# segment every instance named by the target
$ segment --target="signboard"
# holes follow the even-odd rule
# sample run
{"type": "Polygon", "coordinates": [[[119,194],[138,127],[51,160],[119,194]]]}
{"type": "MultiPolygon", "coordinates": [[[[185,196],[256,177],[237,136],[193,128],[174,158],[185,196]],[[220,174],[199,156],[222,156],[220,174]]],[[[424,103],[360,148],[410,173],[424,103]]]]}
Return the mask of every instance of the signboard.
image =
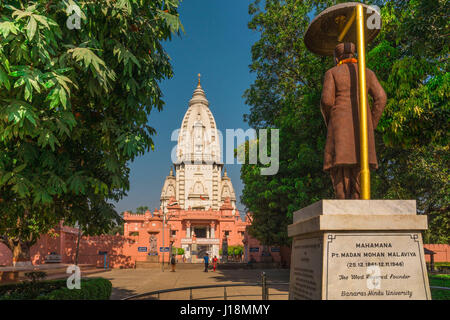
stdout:
{"type": "Polygon", "coordinates": [[[100,251],[99,250],[98,255],[105,255],[109,252],[107,251],[100,251]]]}
{"type": "Polygon", "coordinates": [[[138,247],[138,252],[147,252],[147,247],[138,247]]]}
{"type": "Polygon", "coordinates": [[[259,247],[250,247],[249,250],[251,252],[259,252],[259,247]]]}
{"type": "Polygon", "coordinates": [[[280,248],[278,247],[272,247],[271,250],[271,252],[280,252],[280,248]]]}
{"type": "Polygon", "coordinates": [[[149,252],[148,255],[151,256],[156,256],[159,254],[156,252],[149,252]]]}
{"type": "Polygon", "coordinates": [[[170,248],[168,247],[160,247],[160,252],[170,252],[170,248]]]}

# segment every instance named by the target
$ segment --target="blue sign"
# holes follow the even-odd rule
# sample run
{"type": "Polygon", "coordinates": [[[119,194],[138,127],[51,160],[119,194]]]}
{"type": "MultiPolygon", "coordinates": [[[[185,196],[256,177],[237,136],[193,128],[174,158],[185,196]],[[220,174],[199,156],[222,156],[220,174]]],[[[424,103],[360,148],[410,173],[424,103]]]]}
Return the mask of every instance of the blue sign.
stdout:
{"type": "Polygon", "coordinates": [[[259,247],[250,247],[249,250],[251,252],[259,252],[259,247]]]}
{"type": "Polygon", "coordinates": [[[272,247],[271,250],[271,252],[280,252],[280,248],[278,247],[272,247]]]}
{"type": "Polygon", "coordinates": [[[147,252],[147,247],[138,247],[138,252],[147,252]]]}
{"type": "Polygon", "coordinates": [[[160,247],[160,252],[169,252],[170,248],[169,250],[169,247],[160,247]]]}
{"type": "Polygon", "coordinates": [[[157,252],[149,252],[148,255],[151,256],[157,256],[158,255],[157,252]]]}

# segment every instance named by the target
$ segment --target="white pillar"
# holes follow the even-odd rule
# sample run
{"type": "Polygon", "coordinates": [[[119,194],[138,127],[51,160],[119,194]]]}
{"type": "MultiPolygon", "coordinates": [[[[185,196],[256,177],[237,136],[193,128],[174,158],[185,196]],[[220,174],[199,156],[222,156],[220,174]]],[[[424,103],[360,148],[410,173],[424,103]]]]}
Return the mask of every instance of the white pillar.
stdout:
{"type": "Polygon", "coordinates": [[[207,235],[206,233],[206,238],[210,238],[210,228],[211,227],[207,226],[206,231],[207,235]]]}
{"type": "Polygon", "coordinates": [[[191,237],[190,226],[186,228],[186,238],[190,238],[191,237]]]}
{"type": "Polygon", "coordinates": [[[211,238],[215,238],[215,226],[213,225],[211,225],[211,238]]]}

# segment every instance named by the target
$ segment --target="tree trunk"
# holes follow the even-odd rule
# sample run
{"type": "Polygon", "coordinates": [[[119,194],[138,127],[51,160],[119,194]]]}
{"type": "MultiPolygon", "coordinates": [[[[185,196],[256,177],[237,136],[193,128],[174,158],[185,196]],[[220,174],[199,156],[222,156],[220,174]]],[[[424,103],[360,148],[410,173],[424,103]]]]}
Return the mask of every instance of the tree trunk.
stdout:
{"type": "Polygon", "coordinates": [[[31,266],[32,264],[31,262],[30,247],[19,240],[15,240],[17,241],[10,241],[10,246],[9,246],[13,254],[13,266],[31,266]]]}
{"type": "Polygon", "coordinates": [[[76,252],[75,261],[75,265],[78,265],[79,252],[79,248],[81,235],[81,229],[79,226],[79,229],[77,239],[76,252]]]}

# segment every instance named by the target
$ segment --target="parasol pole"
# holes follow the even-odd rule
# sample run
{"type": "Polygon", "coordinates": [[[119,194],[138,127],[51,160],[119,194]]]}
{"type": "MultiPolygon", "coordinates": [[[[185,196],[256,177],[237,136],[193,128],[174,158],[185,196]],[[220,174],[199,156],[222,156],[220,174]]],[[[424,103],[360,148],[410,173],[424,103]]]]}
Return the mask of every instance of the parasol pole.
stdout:
{"type": "Polygon", "coordinates": [[[360,173],[361,189],[361,199],[366,200],[370,200],[370,174],[368,154],[368,138],[367,115],[367,100],[366,81],[365,50],[364,13],[362,5],[358,4],[352,14],[350,18],[340,32],[338,39],[340,43],[344,38],[356,18],[356,30],[358,61],[359,100],[360,128],[360,157],[361,169],[360,173]]]}
{"type": "Polygon", "coordinates": [[[364,14],[362,5],[358,4],[356,7],[356,19],[357,41],[358,63],[359,98],[360,128],[360,148],[361,170],[360,174],[361,182],[361,199],[366,200],[370,200],[370,172],[369,168],[368,145],[367,107],[367,97],[366,82],[365,49],[364,14]]]}

